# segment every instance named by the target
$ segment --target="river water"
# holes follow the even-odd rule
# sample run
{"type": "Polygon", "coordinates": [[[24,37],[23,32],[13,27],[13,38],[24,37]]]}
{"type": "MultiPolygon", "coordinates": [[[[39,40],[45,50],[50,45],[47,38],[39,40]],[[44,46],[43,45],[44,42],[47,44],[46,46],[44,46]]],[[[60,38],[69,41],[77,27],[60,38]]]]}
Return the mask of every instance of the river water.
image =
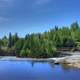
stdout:
{"type": "Polygon", "coordinates": [[[54,63],[48,62],[41,62],[27,61],[0,61],[0,80],[80,80],[80,70],[76,68],[72,68],[68,67],[65,65],[61,66],[63,65],[54,65],[54,63]]]}

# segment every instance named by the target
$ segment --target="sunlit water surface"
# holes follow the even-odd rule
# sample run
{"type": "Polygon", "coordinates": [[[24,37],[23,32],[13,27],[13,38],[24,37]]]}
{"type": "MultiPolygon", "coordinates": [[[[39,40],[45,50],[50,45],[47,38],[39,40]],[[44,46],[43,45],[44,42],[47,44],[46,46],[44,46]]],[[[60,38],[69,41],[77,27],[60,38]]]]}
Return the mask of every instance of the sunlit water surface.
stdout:
{"type": "Polygon", "coordinates": [[[54,63],[46,62],[40,62],[26,61],[0,61],[0,80],[80,80],[80,70],[75,68],[70,68],[66,66],[56,65],[52,64],[54,63]]]}

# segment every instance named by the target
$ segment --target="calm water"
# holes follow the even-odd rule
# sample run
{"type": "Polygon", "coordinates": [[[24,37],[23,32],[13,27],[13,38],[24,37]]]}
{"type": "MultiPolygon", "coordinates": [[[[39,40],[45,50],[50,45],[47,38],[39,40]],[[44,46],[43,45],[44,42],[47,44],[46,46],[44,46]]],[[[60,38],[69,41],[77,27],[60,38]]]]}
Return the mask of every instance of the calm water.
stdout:
{"type": "Polygon", "coordinates": [[[54,65],[53,63],[43,62],[39,62],[25,61],[0,61],[0,80],[80,80],[80,70],[78,69],[69,68],[66,66],[54,65]]]}

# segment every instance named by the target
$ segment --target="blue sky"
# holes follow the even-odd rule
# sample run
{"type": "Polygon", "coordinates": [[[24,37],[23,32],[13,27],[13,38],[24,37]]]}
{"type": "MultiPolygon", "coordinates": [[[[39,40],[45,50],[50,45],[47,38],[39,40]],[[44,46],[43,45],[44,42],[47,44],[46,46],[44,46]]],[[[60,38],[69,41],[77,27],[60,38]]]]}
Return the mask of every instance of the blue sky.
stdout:
{"type": "Polygon", "coordinates": [[[20,36],[25,36],[25,34],[29,33],[33,33],[42,32],[46,31],[52,28],[56,25],[62,26],[66,25],[70,25],[72,22],[77,21],[79,22],[80,20],[80,0],[0,0],[0,37],[3,37],[3,35],[8,35],[9,32],[12,32],[14,34],[16,31],[19,35],[20,36]]]}

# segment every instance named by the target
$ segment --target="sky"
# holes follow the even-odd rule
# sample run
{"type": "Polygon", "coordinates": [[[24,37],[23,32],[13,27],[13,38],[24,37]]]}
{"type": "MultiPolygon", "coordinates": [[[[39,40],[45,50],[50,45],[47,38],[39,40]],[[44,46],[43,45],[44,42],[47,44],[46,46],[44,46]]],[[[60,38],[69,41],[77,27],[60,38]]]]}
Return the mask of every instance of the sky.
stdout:
{"type": "Polygon", "coordinates": [[[68,26],[73,22],[77,21],[80,22],[80,0],[0,0],[0,37],[4,37],[2,36],[7,35],[7,37],[10,31],[13,34],[17,32],[20,35],[18,36],[24,37],[27,33],[32,34],[30,33],[35,33],[44,32],[50,30],[52,27],[53,29],[55,25],[62,26],[68,26]]]}

